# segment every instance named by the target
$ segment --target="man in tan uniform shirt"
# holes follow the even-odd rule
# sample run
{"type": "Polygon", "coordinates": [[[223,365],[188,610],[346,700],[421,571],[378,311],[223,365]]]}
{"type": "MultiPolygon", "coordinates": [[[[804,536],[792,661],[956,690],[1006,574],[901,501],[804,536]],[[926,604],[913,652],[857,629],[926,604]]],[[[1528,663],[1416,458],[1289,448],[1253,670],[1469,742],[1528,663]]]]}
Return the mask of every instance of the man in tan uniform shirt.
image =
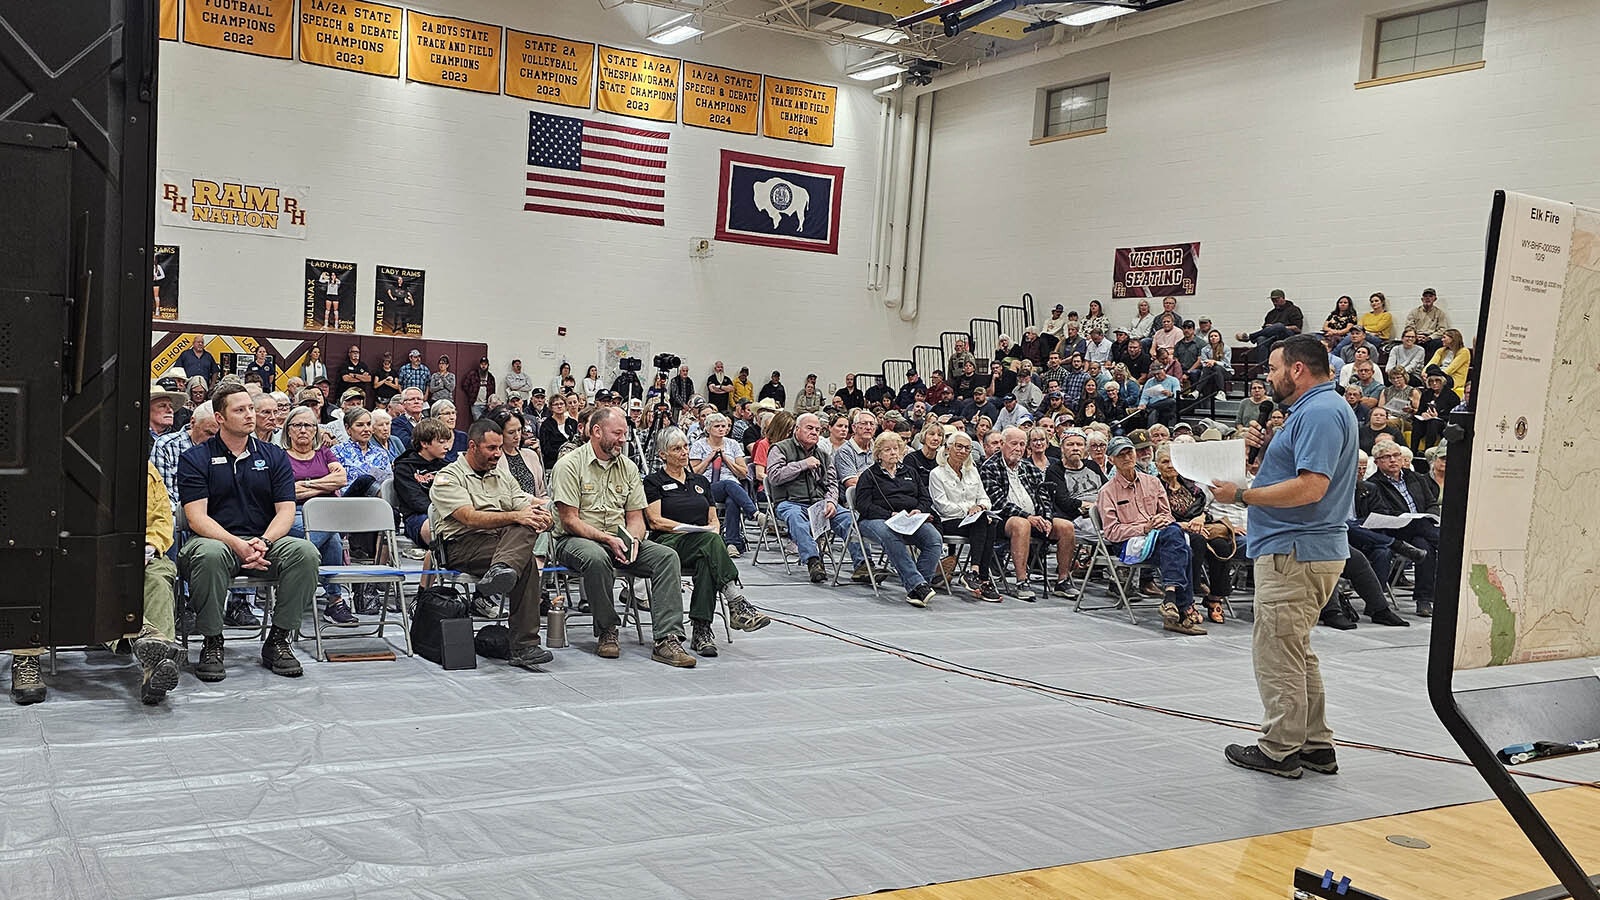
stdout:
{"type": "Polygon", "coordinates": [[[434,543],[443,545],[447,564],[456,570],[481,575],[477,591],[486,596],[510,595],[510,665],[531,669],[554,658],[541,644],[539,634],[540,562],[535,555],[535,539],[553,523],[550,514],[520,488],[514,478],[497,467],[504,449],[501,428],[490,420],[478,420],[468,431],[468,449],[435,475],[429,492],[431,529],[434,543]]]}

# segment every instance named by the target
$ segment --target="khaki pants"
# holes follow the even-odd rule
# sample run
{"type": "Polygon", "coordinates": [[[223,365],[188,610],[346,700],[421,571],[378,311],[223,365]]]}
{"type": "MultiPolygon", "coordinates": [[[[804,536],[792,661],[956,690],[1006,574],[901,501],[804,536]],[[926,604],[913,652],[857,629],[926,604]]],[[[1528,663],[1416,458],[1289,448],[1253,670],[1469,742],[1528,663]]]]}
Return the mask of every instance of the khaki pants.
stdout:
{"type": "Polygon", "coordinates": [[[446,540],[446,556],[450,567],[480,577],[494,564],[506,564],[518,573],[518,580],[510,592],[508,627],[511,633],[510,646],[513,651],[540,645],[539,617],[542,561],[535,554],[539,532],[521,525],[510,525],[498,529],[460,532],[446,540]]]}
{"type": "Polygon", "coordinates": [[[1332,733],[1325,722],[1325,697],[1318,659],[1310,645],[1310,634],[1345,565],[1343,560],[1299,562],[1293,553],[1267,555],[1255,558],[1255,615],[1253,635],[1253,661],[1255,676],[1264,709],[1260,750],[1273,760],[1280,760],[1302,749],[1332,748],[1332,733]]]}

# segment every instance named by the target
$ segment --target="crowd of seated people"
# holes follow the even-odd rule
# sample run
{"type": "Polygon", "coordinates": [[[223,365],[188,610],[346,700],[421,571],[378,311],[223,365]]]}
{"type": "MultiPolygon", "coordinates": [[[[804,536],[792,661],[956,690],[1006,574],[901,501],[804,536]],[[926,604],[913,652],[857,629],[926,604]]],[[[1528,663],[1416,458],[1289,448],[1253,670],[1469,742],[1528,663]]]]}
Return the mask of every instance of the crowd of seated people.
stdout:
{"type": "MultiPolygon", "coordinates": [[[[445,356],[429,367],[415,348],[398,368],[387,354],[370,370],[353,342],[331,368],[317,347],[294,373],[259,352],[242,375],[225,374],[197,337],[150,394],[150,463],[170,513],[184,512],[188,530],[160,549],[189,584],[203,646],[196,674],[208,681],[224,677],[220,625],[258,624],[246,594],[227,585],[234,574],[269,569],[280,582],[262,662],[279,675],[299,672],[289,641],[307,610],[343,627],[374,611],[374,596],[317,583],[315,567],[345,560],[351,541],[303,528],[303,504],[316,496],[387,496],[395,507],[397,528],[420,553],[473,527],[499,532],[464,506],[441,512],[435,494],[440,474],[452,485],[499,472],[499,500],[467,492],[470,502],[522,504],[517,526],[546,536],[532,551],[506,557],[514,578],[496,569],[500,539],[460,558],[485,573],[476,612],[513,600],[514,663],[531,668],[545,661],[528,601],[531,565],[561,559],[592,589],[621,570],[666,583],[671,568],[697,582],[684,635],[682,597],[660,590],[655,658],[679,667],[715,652],[707,610],[712,599],[729,600],[734,628],[760,628],[767,620],[745,601],[726,561],[747,553],[746,529],[787,534],[812,582],[826,581],[818,540],[830,531],[858,583],[894,574],[913,605],[926,606],[936,583],[962,584],[980,600],[1037,599],[1030,582],[1068,599],[1094,533],[1087,509],[1101,503],[1123,467],[1152,479],[1149,488],[1124,476],[1129,497],[1165,501],[1152,553],[1140,590],[1162,598],[1164,624],[1187,635],[1224,620],[1222,601],[1232,586],[1205,538],[1224,519],[1242,533],[1243,515],[1211,504],[1204,491],[1175,475],[1163,444],[1217,437],[1246,422],[1282,423],[1282,410],[1266,412],[1266,386],[1252,381],[1232,423],[1190,427],[1180,417],[1224,393],[1233,375],[1230,347],[1208,317],[1186,318],[1173,297],[1156,311],[1143,299],[1126,327],[1117,327],[1097,300],[1083,317],[1060,306],[1016,341],[1001,334],[991,358],[979,360],[961,339],[939,370],[909,373],[901,386],[846,375],[830,396],[811,372],[791,391],[776,370],[758,386],[743,365],[731,379],[719,360],[701,382],[685,367],[648,388],[628,371],[606,385],[594,366],[578,381],[567,364],[544,386],[517,361],[498,379],[485,358],[459,379],[445,356]],[[198,457],[221,446],[220,458],[261,459],[261,482],[249,497],[225,497],[198,457]],[[899,513],[930,514],[926,524],[903,533],[884,524],[899,513]],[[616,494],[601,505],[583,488],[602,472],[616,494]],[[557,477],[563,460],[582,448],[589,471],[557,477]],[[945,536],[963,538],[969,562],[959,570],[945,536]],[[1055,569],[1046,576],[1036,557],[1054,553],[1055,569]],[[878,549],[888,558],[889,572],[870,565],[878,549]],[[669,472],[646,489],[645,473],[669,472]],[[812,507],[824,531],[812,534],[812,507]]],[[[1336,300],[1321,329],[1377,470],[1356,497],[1358,511],[1436,514],[1446,459],[1440,441],[1448,414],[1459,406],[1472,355],[1431,288],[1402,320],[1376,292],[1360,314],[1349,296],[1336,300]]],[[[1368,594],[1387,579],[1396,555],[1413,564],[1419,614],[1431,607],[1437,523],[1417,518],[1398,534],[1365,533],[1363,559],[1351,578],[1374,620],[1394,625],[1392,610],[1368,594]]],[[[1306,328],[1305,317],[1279,290],[1260,329],[1237,338],[1258,348],[1306,328]]],[[[147,640],[144,695],[159,699],[170,676],[147,640]]],[[[602,613],[596,619],[598,650],[616,653],[615,624],[602,613]]],[[[21,680],[22,696],[43,696],[36,668],[21,680]]],[[[1131,534],[1112,514],[1109,521],[1119,545],[1131,534]]]]}

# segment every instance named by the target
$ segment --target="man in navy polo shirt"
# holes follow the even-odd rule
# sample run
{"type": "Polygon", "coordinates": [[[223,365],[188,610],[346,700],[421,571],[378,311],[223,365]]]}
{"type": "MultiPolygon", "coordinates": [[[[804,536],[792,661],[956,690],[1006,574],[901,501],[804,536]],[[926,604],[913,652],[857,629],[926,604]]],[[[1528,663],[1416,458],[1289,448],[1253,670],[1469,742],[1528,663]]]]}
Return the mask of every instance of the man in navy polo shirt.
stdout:
{"type": "Polygon", "coordinates": [[[301,625],[312,604],[319,573],[319,553],[307,539],[287,537],[294,520],[295,498],[293,471],[285,451],[254,436],[254,404],[242,384],[224,384],[211,397],[219,428],[217,435],[188,449],[180,458],[176,480],[191,536],[179,553],[179,569],[189,583],[197,630],[205,639],[195,673],[202,681],[215,682],[226,678],[223,663],[222,612],[232,578],[243,572],[266,575],[277,580],[272,626],[262,650],[262,663],[276,674],[297,678],[303,672],[289,645],[289,636],[301,625]]]}
{"type": "Polygon", "coordinates": [[[1245,444],[1265,448],[1258,473],[1248,490],[1229,483],[1217,483],[1214,496],[1219,503],[1238,502],[1248,508],[1247,528],[1256,584],[1252,661],[1264,709],[1262,734],[1255,746],[1229,745],[1224,754],[1233,765],[1290,778],[1300,778],[1303,767],[1328,775],[1338,771],[1331,731],[1325,721],[1325,698],[1318,659],[1310,646],[1310,634],[1349,557],[1346,521],[1353,515],[1358,439],[1355,415],[1335,387],[1325,347],[1312,335],[1295,335],[1277,344],[1268,355],[1268,381],[1275,399],[1287,412],[1287,420],[1270,441],[1258,424],[1251,422],[1245,444]]]}

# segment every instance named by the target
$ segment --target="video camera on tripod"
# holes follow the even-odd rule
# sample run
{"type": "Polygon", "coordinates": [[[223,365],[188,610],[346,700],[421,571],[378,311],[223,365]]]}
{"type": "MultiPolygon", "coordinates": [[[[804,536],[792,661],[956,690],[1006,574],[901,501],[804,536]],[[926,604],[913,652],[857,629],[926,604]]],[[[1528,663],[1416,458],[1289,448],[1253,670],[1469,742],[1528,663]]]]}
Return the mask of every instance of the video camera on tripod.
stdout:
{"type": "Polygon", "coordinates": [[[683,364],[679,356],[667,353],[659,353],[653,359],[653,364],[658,371],[663,372],[667,372],[676,369],[683,364]]]}

